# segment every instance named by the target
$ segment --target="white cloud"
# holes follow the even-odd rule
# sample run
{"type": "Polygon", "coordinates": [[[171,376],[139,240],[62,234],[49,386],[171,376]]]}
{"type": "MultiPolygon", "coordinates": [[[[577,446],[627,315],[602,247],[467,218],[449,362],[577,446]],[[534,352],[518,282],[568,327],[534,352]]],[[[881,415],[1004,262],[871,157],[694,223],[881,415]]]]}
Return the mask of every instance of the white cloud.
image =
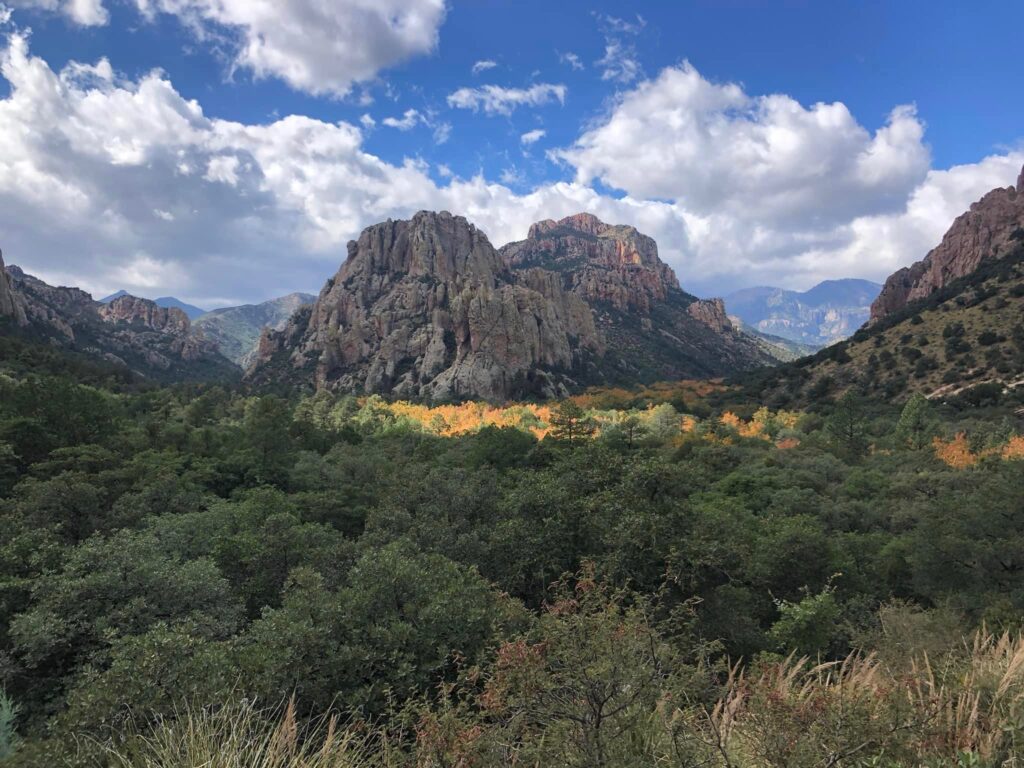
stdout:
{"type": "Polygon", "coordinates": [[[360,122],[365,128],[370,129],[374,128],[376,125],[376,120],[369,114],[363,114],[360,118],[360,122]]]}
{"type": "Polygon", "coordinates": [[[538,141],[546,135],[546,131],[542,129],[534,129],[521,135],[520,140],[523,145],[532,145],[538,141]]]}
{"type": "Polygon", "coordinates": [[[476,75],[493,68],[497,67],[497,62],[490,60],[481,60],[474,63],[471,69],[472,74],[476,75]]]}
{"type": "Polygon", "coordinates": [[[444,145],[450,138],[453,129],[451,123],[445,122],[435,124],[433,132],[433,138],[436,145],[444,145]]]}
{"type": "MultiPolygon", "coordinates": [[[[632,224],[653,237],[687,289],[719,291],[759,281],[803,288],[824,277],[860,276],[878,279],[925,254],[957,215],[988,189],[1013,183],[1024,160],[1024,152],[1010,152],[946,171],[929,170],[919,122],[909,110],[897,109],[882,129],[872,132],[858,125],[843,105],[802,106],[785,96],[750,97],[737,86],[711,84],[682,67],[621,97],[608,116],[561,155],[578,170],[575,181],[542,185],[525,194],[481,177],[455,178],[447,168],[414,160],[392,165],[366,151],[359,125],[326,122],[296,115],[259,125],[209,118],[198,102],[183,98],[161,72],[126,81],[108,63],[70,64],[60,73],[29,54],[27,39],[16,34],[0,55],[0,72],[11,90],[0,102],[0,232],[5,256],[31,271],[102,294],[118,288],[223,300],[251,301],[294,290],[317,290],[344,258],[344,244],[368,224],[425,209],[446,209],[467,216],[497,244],[524,237],[532,222],[588,210],[609,222],[632,224]],[[621,198],[601,194],[588,184],[595,177],[626,190],[621,198]]],[[[519,189],[523,180],[512,167],[505,179],[519,189]]]]}
{"type": "Polygon", "coordinates": [[[902,204],[929,170],[930,154],[923,141],[924,127],[911,107],[895,107],[886,125],[873,134],[859,124],[843,103],[819,103],[807,108],[785,95],[750,97],[737,84],[715,84],[705,79],[688,63],[665,69],[656,79],[642,83],[619,99],[605,121],[582,135],[573,146],[557,155],[576,168],[578,181],[585,183],[595,179],[639,197],[678,200],[697,215],[726,214],[767,225],[817,222],[829,224],[852,220],[855,216],[890,210],[902,204]]]}
{"type": "Polygon", "coordinates": [[[585,67],[580,57],[576,53],[570,52],[567,52],[559,54],[559,61],[564,64],[567,64],[573,70],[583,70],[585,67]]]}
{"type": "Polygon", "coordinates": [[[559,84],[539,83],[525,89],[515,88],[507,88],[495,85],[486,85],[475,88],[462,88],[449,95],[447,99],[449,106],[476,111],[481,109],[487,114],[509,115],[520,106],[541,106],[556,100],[563,105],[567,92],[567,86],[559,84]]]}
{"type": "MultiPolygon", "coordinates": [[[[251,70],[255,76],[280,78],[295,89],[319,95],[345,96],[355,84],[372,80],[381,70],[435,50],[446,11],[446,0],[132,0],[140,12],[151,19],[158,14],[174,15],[201,39],[215,39],[233,49],[234,67],[251,70]]],[[[102,0],[11,0],[15,7],[31,7],[61,13],[82,25],[105,25],[110,18],[102,0]]]]}
{"type": "Polygon", "coordinates": [[[602,80],[628,84],[643,76],[643,71],[635,44],[635,38],[642,32],[647,22],[638,14],[634,21],[608,16],[598,17],[605,34],[605,52],[603,57],[594,63],[602,70],[602,80]]]}
{"type": "Polygon", "coordinates": [[[422,117],[418,110],[414,109],[407,109],[401,118],[389,117],[382,120],[383,125],[403,131],[409,131],[421,122],[422,117]]]}
{"type": "MultiPolygon", "coordinates": [[[[52,12],[59,12],[75,23],[84,26],[101,26],[107,24],[109,20],[109,15],[103,4],[102,0],[8,0],[14,8],[30,8],[52,12]]],[[[5,22],[10,19],[8,12],[6,20],[0,8],[0,20],[5,22]]]]}
{"type": "Polygon", "coordinates": [[[0,26],[3,26],[9,23],[12,17],[13,12],[11,8],[1,3],[0,4],[0,26]]]}

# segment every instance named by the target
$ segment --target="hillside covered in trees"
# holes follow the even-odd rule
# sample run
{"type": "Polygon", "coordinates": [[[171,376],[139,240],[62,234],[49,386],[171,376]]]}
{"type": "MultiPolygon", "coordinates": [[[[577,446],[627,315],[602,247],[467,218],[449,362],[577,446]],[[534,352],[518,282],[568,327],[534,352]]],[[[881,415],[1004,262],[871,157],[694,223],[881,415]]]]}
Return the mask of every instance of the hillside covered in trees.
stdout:
{"type": "Polygon", "coordinates": [[[684,382],[634,390],[594,390],[570,400],[540,404],[430,406],[325,393],[289,400],[210,385],[146,386],[52,351],[8,341],[0,388],[0,587],[3,699],[0,705],[0,742],[11,766],[198,766],[792,765],[1002,765],[1024,740],[1024,646],[1017,640],[1024,601],[1024,438],[1012,393],[995,404],[934,404],[917,396],[902,406],[851,394],[801,410],[772,410],[725,383],[684,382]]]}

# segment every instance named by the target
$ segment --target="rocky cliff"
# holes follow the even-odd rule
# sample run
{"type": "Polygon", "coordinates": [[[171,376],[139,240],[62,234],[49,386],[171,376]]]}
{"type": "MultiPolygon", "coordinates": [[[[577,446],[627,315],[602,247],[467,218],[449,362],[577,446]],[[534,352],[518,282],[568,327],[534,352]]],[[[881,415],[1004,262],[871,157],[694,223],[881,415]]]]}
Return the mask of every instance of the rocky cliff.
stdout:
{"type": "MultiPolygon", "coordinates": [[[[89,294],[76,288],[51,286],[11,265],[0,278],[0,286],[5,285],[16,309],[22,313],[22,332],[46,340],[52,344],[128,367],[137,374],[162,381],[174,381],[184,379],[224,379],[238,374],[238,369],[219,353],[217,346],[191,327],[190,321],[181,310],[162,308],[151,301],[126,295],[106,304],[95,302],[89,294]]],[[[1,296],[0,305],[8,306],[1,296]]]]}
{"type": "Polygon", "coordinates": [[[1011,251],[1016,241],[1024,240],[1024,168],[1015,187],[999,188],[988,193],[965,213],[956,219],[940,244],[921,261],[902,269],[890,276],[871,309],[871,321],[874,322],[902,309],[910,302],[925,298],[954,280],[973,273],[983,261],[1000,259],[1011,251]]]}
{"type": "Polygon", "coordinates": [[[349,247],[348,258],[311,308],[298,311],[282,331],[265,331],[250,378],[258,384],[280,382],[332,389],[436,400],[475,398],[499,400],[525,396],[555,396],[595,383],[631,383],[661,379],[723,375],[739,369],[769,363],[770,359],[752,340],[732,328],[720,302],[700,302],[682,291],[671,269],[659,260],[655,242],[631,227],[610,226],[587,214],[534,224],[527,239],[496,251],[484,235],[462,217],[422,211],[409,221],[390,221],[367,228],[349,247]]]}
{"type": "Polygon", "coordinates": [[[656,242],[633,227],[607,224],[585,212],[556,221],[546,220],[531,226],[527,239],[504,246],[500,253],[513,271],[539,268],[557,273],[566,289],[584,300],[593,308],[596,324],[606,343],[606,353],[598,367],[598,378],[587,383],[632,383],[659,380],[721,376],[774,362],[760,344],[731,325],[720,299],[701,300],[683,291],[673,270],[660,259],[656,242]]]}
{"type": "Polygon", "coordinates": [[[19,296],[14,292],[11,281],[4,264],[2,252],[0,252],[0,318],[5,318],[19,326],[27,325],[27,320],[23,304],[19,296]]]}
{"type": "Polygon", "coordinates": [[[565,392],[575,385],[574,375],[586,370],[589,358],[600,355],[604,348],[584,302],[564,290],[558,281],[535,271],[518,280],[483,234],[462,217],[423,211],[408,221],[388,221],[368,228],[348,247],[348,258],[335,277],[329,280],[310,310],[297,312],[283,332],[264,332],[256,365],[249,375],[254,381],[307,380],[321,388],[440,400],[474,397],[496,400],[529,395],[549,396],[565,392]]]}

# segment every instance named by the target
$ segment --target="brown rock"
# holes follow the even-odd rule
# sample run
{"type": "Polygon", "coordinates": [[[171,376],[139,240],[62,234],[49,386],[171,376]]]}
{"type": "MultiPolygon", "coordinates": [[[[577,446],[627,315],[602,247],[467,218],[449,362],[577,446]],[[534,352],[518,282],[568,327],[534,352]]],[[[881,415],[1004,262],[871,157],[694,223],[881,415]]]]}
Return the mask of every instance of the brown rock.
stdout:
{"type": "Polygon", "coordinates": [[[1012,238],[1024,227],[1024,168],[1015,187],[999,188],[990,192],[970,207],[969,211],[957,218],[939,245],[922,260],[893,274],[887,281],[871,309],[871,322],[876,321],[907,306],[911,302],[924,298],[954,280],[971,273],[984,261],[999,259],[1008,254],[1013,246],[1012,238]]]}
{"type": "Polygon", "coordinates": [[[696,301],[689,305],[688,310],[690,316],[719,333],[727,333],[735,330],[733,325],[726,312],[724,301],[720,298],[709,299],[696,301]]]}
{"type": "Polygon", "coordinates": [[[546,220],[532,225],[526,240],[506,245],[501,250],[502,257],[514,269],[537,267],[554,270],[569,276],[568,289],[590,302],[605,302],[621,312],[636,309],[648,313],[654,303],[665,301],[671,289],[679,290],[679,283],[671,268],[660,260],[655,241],[632,227],[606,224],[590,214],[580,213],[558,221],[546,220]]]}
{"type": "Polygon", "coordinates": [[[348,258],[336,276],[328,282],[310,312],[298,312],[286,330],[265,333],[260,343],[260,356],[250,375],[256,380],[271,378],[274,358],[288,354],[293,371],[300,372],[312,365],[316,387],[440,400],[472,397],[499,400],[526,393],[555,394],[564,389],[567,374],[579,368],[588,354],[599,353],[602,346],[584,304],[564,292],[556,280],[533,274],[519,284],[484,235],[462,217],[441,213],[420,212],[410,221],[388,221],[368,228],[350,245],[348,258]]]}

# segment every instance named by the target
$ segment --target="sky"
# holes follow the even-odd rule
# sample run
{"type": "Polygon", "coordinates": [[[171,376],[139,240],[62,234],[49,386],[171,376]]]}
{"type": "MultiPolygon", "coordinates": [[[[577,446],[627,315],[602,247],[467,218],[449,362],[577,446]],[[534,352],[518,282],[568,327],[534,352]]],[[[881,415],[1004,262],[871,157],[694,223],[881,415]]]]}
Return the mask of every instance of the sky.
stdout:
{"type": "Polygon", "coordinates": [[[1002,2],[807,2],[539,0],[0,0],[0,243],[5,259],[54,284],[79,285],[99,297],[121,288],[142,296],[172,295],[206,308],[264,300],[298,290],[316,293],[346,258],[346,244],[370,224],[431,208],[464,215],[498,245],[525,237],[531,222],[587,211],[652,235],[687,291],[709,297],[760,284],[803,290],[824,279],[854,277],[877,280],[923,257],[960,213],[989,189],[1014,184],[1024,162],[1024,76],[1019,61],[1024,2],[1002,2]]]}

